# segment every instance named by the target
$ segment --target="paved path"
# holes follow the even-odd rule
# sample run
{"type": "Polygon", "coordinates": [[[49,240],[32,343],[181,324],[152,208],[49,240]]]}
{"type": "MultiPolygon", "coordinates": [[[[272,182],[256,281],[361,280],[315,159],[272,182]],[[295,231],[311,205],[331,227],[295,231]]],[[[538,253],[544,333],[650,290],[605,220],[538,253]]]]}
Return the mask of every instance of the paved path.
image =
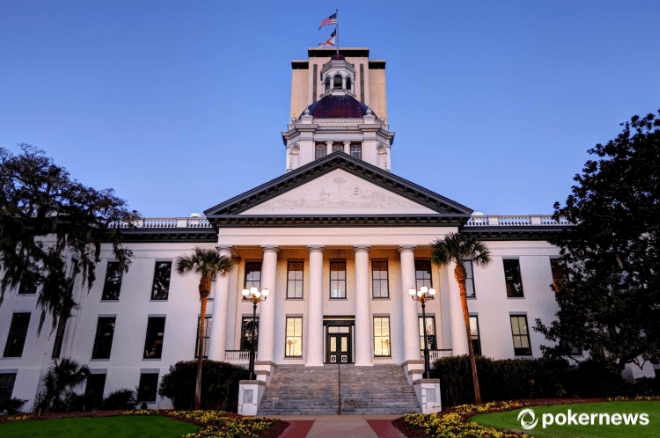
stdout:
{"type": "Polygon", "coordinates": [[[343,416],[292,416],[270,417],[266,418],[278,418],[293,423],[285,431],[281,438],[328,438],[332,437],[351,438],[403,438],[403,434],[391,425],[391,421],[400,416],[376,415],[345,415],[343,416]]]}

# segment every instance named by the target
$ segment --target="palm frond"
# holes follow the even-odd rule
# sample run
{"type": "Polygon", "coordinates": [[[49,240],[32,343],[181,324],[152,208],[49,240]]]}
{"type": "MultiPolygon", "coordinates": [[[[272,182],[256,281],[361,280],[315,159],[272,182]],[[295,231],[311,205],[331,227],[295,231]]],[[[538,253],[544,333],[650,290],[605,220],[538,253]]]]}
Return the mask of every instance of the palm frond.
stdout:
{"type": "Polygon", "coordinates": [[[437,238],[432,245],[433,251],[431,258],[433,263],[439,266],[444,266],[452,262],[456,262],[466,260],[470,260],[479,266],[487,266],[491,261],[489,248],[482,242],[477,240],[476,236],[457,233],[450,233],[441,240],[437,238]]]}

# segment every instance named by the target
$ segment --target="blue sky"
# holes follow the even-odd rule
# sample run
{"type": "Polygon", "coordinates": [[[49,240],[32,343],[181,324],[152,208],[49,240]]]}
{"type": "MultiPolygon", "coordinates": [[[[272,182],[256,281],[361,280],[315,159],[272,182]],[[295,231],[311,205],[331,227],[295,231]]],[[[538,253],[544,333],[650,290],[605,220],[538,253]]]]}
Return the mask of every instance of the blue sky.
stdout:
{"type": "Polygon", "coordinates": [[[208,208],[284,173],[285,151],[280,135],[289,120],[291,59],[306,59],[307,48],[326,40],[332,30],[318,30],[318,24],[338,7],[340,46],[371,48],[371,58],[387,60],[388,116],[391,130],[397,131],[391,159],[394,173],[485,214],[550,213],[554,202],[566,200],[575,175],[588,158],[587,149],[615,137],[623,120],[660,109],[660,1],[532,2],[528,1],[408,2],[325,2],[113,1],[71,2],[5,1],[0,4],[0,146],[17,153],[19,142],[41,147],[77,179],[96,188],[111,188],[144,216],[185,216],[208,208]]]}

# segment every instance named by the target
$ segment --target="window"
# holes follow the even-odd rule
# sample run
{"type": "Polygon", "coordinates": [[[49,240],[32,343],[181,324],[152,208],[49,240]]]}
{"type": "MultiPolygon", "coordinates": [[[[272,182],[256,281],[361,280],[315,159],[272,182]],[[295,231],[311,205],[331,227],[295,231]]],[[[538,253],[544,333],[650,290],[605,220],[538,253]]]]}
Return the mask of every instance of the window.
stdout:
{"type": "Polygon", "coordinates": [[[11,399],[16,378],[16,373],[0,373],[0,403],[11,399]]]}
{"type": "Polygon", "coordinates": [[[37,282],[36,284],[37,277],[36,273],[31,268],[27,268],[29,269],[24,270],[22,274],[18,290],[18,294],[23,295],[29,295],[36,294],[37,288],[37,282]]]}
{"type": "Polygon", "coordinates": [[[286,334],[285,357],[302,357],[302,317],[286,317],[286,334]]]}
{"type": "Polygon", "coordinates": [[[287,285],[287,298],[292,299],[303,299],[303,262],[292,262],[288,262],[287,285]]]}
{"type": "Polygon", "coordinates": [[[359,159],[362,159],[361,147],[361,143],[354,143],[350,145],[351,156],[352,156],[359,159]]]}
{"type": "Polygon", "coordinates": [[[469,319],[471,340],[473,348],[474,355],[481,355],[481,349],[479,331],[478,320],[478,316],[470,316],[469,319]]]}
{"type": "Polygon", "coordinates": [[[553,285],[556,292],[559,292],[565,283],[567,279],[566,274],[566,265],[564,261],[560,259],[550,259],[553,281],[553,285]]]}
{"type": "Polygon", "coordinates": [[[119,298],[122,279],[123,274],[119,267],[119,262],[108,262],[104,287],[102,295],[102,300],[118,300],[119,298]]]}
{"type": "Polygon", "coordinates": [[[391,356],[390,332],[389,321],[389,317],[374,317],[374,356],[379,357],[387,356],[387,357],[391,356]]]}
{"type": "Polygon", "coordinates": [[[422,286],[426,286],[428,289],[432,288],[431,271],[431,264],[430,260],[415,260],[415,266],[416,286],[417,290],[420,290],[422,286]]]}
{"type": "Polygon", "coordinates": [[[372,261],[372,293],[374,298],[389,298],[388,277],[388,261],[372,261]]]}
{"type": "Polygon", "coordinates": [[[472,261],[468,260],[462,261],[464,267],[466,271],[466,296],[469,298],[476,298],[475,291],[474,282],[473,269],[473,265],[472,261]]]}
{"type": "Polygon", "coordinates": [[[92,359],[109,359],[110,357],[115,326],[116,317],[99,317],[96,334],[93,352],[92,355],[92,359]]]}
{"type": "Polygon", "coordinates": [[[149,317],[146,335],[144,354],[143,358],[162,358],[162,353],[165,323],[165,317],[149,317]]]}
{"type": "Polygon", "coordinates": [[[523,290],[521,278],[519,260],[515,259],[503,259],[506,283],[507,295],[509,297],[523,297],[523,290]]]}
{"type": "Polygon", "coordinates": [[[346,262],[330,262],[330,298],[339,299],[346,299],[346,262]]]}
{"type": "Polygon", "coordinates": [[[4,357],[22,357],[22,354],[28,329],[31,313],[14,313],[12,319],[6,345],[4,352],[4,357]]]}
{"type": "Polygon", "coordinates": [[[140,377],[137,398],[137,402],[151,402],[156,401],[157,390],[158,380],[158,373],[142,373],[140,377]]]}
{"type": "MultiPolygon", "coordinates": [[[[436,335],[435,326],[435,320],[433,316],[426,316],[426,330],[427,336],[428,348],[433,350],[437,349],[436,335]]],[[[423,350],[424,348],[424,332],[423,317],[419,316],[420,342],[420,349],[423,350]]]]}
{"type": "MultiPolygon", "coordinates": [[[[256,289],[261,290],[261,270],[262,262],[245,262],[245,270],[244,289],[250,289],[253,287],[258,288],[256,289]]],[[[246,297],[243,297],[243,301],[247,299],[246,297]]]]}
{"type": "Polygon", "coordinates": [[[85,397],[92,402],[92,406],[89,408],[98,408],[101,406],[103,398],[106,379],[106,374],[91,374],[87,379],[85,391],[85,397]]]}
{"type": "Polygon", "coordinates": [[[343,145],[342,143],[334,142],[332,148],[332,152],[341,151],[343,151],[343,145]]]}
{"type": "Polygon", "coordinates": [[[342,87],[342,77],[339,75],[335,75],[334,79],[333,80],[334,85],[333,88],[341,89],[342,87]]]}
{"type": "Polygon", "coordinates": [[[60,358],[61,350],[65,331],[68,317],[61,316],[58,323],[54,344],[52,355],[52,358],[60,358]]]}
{"type": "Polygon", "coordinates": [[[327,147],[325,143],[321,142],[317,142],[315,146],[315,159],[319,159],[326,156],[327,151],[327,147]]]}
{"type": "Polygon", "coordinates": [[[532,355],[529,338],[526,315],[512,315],[510,318],[511,324],[515,355],[532,355]]]}
{"type": "Polygon", "coordinates": [[[156,262],[155,269],[151,298],[153,300],[168,300],[172,262],[168,261],[166,262],[156,262]]]}
{"type": "MultiPolygon", "coordinates": [[[[203,349],[202,353],[204,358],[208,358],[208,347],[210,336],[210,325],[212,320],[212,316],[206,316],[205,319],[203,338],[203,349]]],[[[201,317],[198,317],[198,324],[196,334],[196,341],[194,355],[195,358],[198,358],[199,344],[199,333],[200,329],[201,317]]]]}
{"type": "Polygon", "coordinates": [[[254,338],[255,350],[258,344],[259,324],[259,320],[258,316],[253,322],[253,317],[243,317],[241,335],[240,350],[245,351],[249,351],[250,349],[252,337],[252,331],[254,327],[254,338]]]}

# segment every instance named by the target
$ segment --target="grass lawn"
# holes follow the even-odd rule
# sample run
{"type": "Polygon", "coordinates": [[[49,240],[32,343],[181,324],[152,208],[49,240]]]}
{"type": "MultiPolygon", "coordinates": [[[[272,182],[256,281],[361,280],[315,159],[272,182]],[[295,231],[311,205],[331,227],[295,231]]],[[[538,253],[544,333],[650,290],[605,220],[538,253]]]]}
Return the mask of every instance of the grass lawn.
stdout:
{"type": "Polygon", "coordinates": [[[150,437],[159,438],[179,438],[183,435],[197,431],[198,427],[188,423],[175,420],[162,416],[119,416],[113,417],[91,418],[87,417],[19,422],[0,425],[0,437],[5,438],[65,438],[116,438],[146,438],[150,437]]]}
{"type": "MultiPolygon", "coordinates": [[[[628,402],[613,402],[544,406],[536,406],[532,408],[538,421],[536,427],[525,432],[536,437],[580,437],[584,438],[607,437],[650,437],[660,437],[660,402],[652,401],[632,401],[628,402]],[[594,425],[550,425],[543,429],[542,424],[542,417],[544,413],[556,414],[561,413],[566,414],[569,408],[574,413],[584,413],[588,414],[595,413],[607,413],[611,416],[615,413],[623,414],[648,413],[649,421],[648,426],[636,425],[625,425],[623,421],[618,426],[611,424],[607,426],[604,419],[602,425],[598,424],[599,420],[596,416],[594,425]]],[[[523,430],[517,419],[518,414],[523,409],[511,410],[513,411],[479,415],[469,419],[485,426],[508,429],[523,430]]],[[[527,421],[531,420],[531,416],[527,416],[527,421]]]]}

